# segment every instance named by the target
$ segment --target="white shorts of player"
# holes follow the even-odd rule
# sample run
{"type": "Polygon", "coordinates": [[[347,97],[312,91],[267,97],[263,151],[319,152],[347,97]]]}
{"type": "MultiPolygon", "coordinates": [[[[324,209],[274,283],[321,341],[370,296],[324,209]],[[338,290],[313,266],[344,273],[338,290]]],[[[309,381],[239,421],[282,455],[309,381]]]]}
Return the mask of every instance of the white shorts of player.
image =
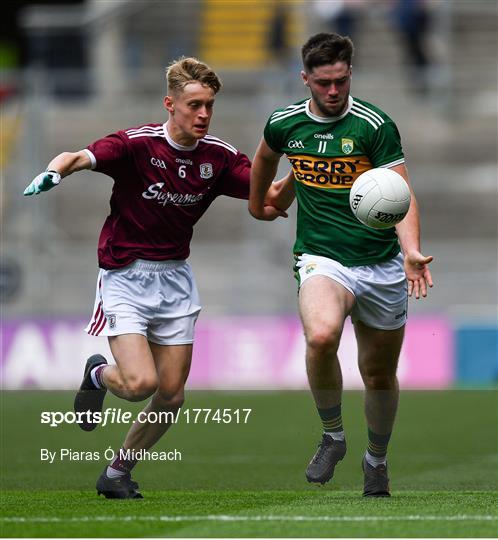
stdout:
{"type": "Polygon", "coordinates": [[[305,281],[317,275],[327,276],[341,285],[354,295],[355,303],[351,313],[352,322],[360,321],[368,326],[376,329],[393,330],[401,327],[406,323],[408,298],[407,293],[407,284],[403,264],[403,257],[401,253],[391,260],[381,263],[372,265],[347,267],[334,260],[324,257],[306,254],[299,257],[297,265],[301,288],[305,281]]]}
{"type": "Polygon", "coordinates": [[[190,265],[185,261],[148,261],[139,259],[124,268],[113,270],[99,270],[94,310],[91,320],[85,330],[89,335],[114,336],[133,333],[144,335],[149,341],[162,345],[175,345],[192,343],[194,339],[194,326],[201,309],[198,291],[190,265]]]}

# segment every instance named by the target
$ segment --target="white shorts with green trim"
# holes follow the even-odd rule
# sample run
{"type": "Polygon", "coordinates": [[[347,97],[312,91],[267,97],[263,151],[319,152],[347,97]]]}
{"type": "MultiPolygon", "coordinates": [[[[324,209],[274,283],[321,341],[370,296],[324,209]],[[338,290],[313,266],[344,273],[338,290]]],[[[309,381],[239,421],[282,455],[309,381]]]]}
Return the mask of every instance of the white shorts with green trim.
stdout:
{"type": "Polygon", "coordinates": [[[149,341],[162,345],[175,345],[192,343],[194,339],[194,327],[201,308],[198,291],[190,265],[185,261],[155,261],[137,260],[125,267],[115,270],[100,270],[98,277],[94,310],[91,320],[85,330],[90,335],[114,336],[132,333],[144,335],[149,341]]]}
{"type": "Polygon", "coordinates": [[[392,330],[402,327],[406,322],[408,301],[406,276],[403,265],[403,257],[400,252],[396,257],[388,261],[372,265],[347,267],[336,261],[325,257],[304,254],[299,257],[297,263],[300,287],[307,280],[316,275],[323,275],[337,282],[354,295],[355,303],[351,313],[352,322],[360,321],[370,327],[377,329],[392,330]]]}

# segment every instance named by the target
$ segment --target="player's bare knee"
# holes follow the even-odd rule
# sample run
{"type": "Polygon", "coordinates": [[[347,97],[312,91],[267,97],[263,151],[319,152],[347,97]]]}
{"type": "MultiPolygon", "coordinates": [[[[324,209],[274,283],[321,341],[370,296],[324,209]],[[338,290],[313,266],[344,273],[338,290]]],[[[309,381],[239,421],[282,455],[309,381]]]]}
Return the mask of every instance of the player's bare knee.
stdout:
{"type": "Polygon", "coordinates": [[[142,378],[137,378],[130,380],[125,383],[125,389],[128,401],[141,401],[151,396],[156,392],[158,384],[157,379],[152,377],[148,378],[144,377],[142,378]]]}
{"type": "Polygon", "coordinates": [[[154,404],[166,410],[176,410],[182,407],[185,401],[183,389],[179,390],[162,389],[159,387],[154,397],[154,404]]]}
{"type": "Polygon", "coordinates": [[[308,330],[306,333],[306,342],[308,348],[317,353],[335,353],[339,346],[341,335],[341,331],[334,328],[325,327],[308,330]]]}
{"type": "Polygon", "coordinates": [[[396,373],[389,370],[388,371],[370,370],[366,369],[361,371],[362,378],[364,383],[365,387],[370,390],[390,390],[396,388],[397,384],[396,373]]]}

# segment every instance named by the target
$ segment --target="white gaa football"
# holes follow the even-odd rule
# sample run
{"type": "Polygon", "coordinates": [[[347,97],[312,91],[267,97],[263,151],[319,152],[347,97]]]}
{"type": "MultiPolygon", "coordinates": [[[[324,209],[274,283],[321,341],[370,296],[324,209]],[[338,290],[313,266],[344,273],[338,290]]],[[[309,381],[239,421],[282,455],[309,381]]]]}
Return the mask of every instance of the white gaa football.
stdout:
{"type": "Polygon", "coordinates": [[[354,182],[350,192],[350,206],[353,213],[359,221],[369,227],[376,229],[381,229],[393,227],[403,219],[407,213],[410,205],[410,191],[407,183],[401,175],[388,168],[375,168],[362,173],[354,182]]]}

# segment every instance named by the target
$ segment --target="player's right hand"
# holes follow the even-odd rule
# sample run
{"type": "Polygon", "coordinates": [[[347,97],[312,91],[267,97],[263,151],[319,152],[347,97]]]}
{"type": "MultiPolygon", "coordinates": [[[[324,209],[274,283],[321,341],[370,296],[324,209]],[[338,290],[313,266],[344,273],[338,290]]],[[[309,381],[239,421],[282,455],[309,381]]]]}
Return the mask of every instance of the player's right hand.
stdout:
{"type": "Polygon", "coordinates": [[[47,191],[59,184],[61,180],[61,176],[58,172],[54,171],[45,171],[35,177],[32,181],[26,188],[23,193],[24,196],[29,196],[34,194],[38,194],[44,191],[47,191]]]}
{"type": "Polygon", "coordinates": [[[284,211],[271,205],[266,205],[263,207],[263,211],[260,215],[256,216],[252,215],[257,219],[265,221],[272,221],[280,217],[287,218],[288,216],[287,212],[284,211]]]}

